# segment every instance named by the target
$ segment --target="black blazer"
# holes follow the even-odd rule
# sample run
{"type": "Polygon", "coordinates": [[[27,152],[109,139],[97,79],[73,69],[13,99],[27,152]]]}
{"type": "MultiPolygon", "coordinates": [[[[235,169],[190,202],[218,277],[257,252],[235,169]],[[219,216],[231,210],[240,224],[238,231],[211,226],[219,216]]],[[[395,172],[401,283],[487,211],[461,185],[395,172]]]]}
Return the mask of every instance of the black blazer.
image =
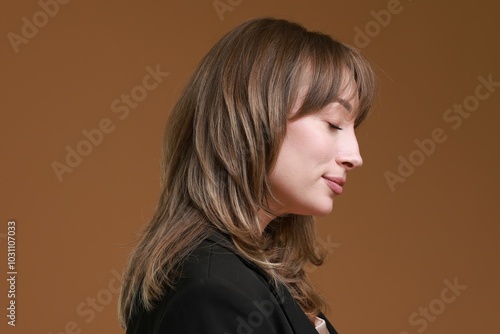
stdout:
{"type": "MultiPolygon", "coordinates": [[[[214,234],[202,242],[185,262],[183,266],[182,277],[178,282],[176,290],[168,292],[157,304],[156,308],[149,312],[141,310],[135,314],[127,328],[127,334],[290,334],[317,334],[316,329],[290,294],[287,289],[276,289],[268,283],[268,276],[259,268],[236,253],[229,239],[219,234],[214,234]]],[[[334,328],[322,314],[319,316],[325,320],[330,334],[337,334],[334,328]]]]}

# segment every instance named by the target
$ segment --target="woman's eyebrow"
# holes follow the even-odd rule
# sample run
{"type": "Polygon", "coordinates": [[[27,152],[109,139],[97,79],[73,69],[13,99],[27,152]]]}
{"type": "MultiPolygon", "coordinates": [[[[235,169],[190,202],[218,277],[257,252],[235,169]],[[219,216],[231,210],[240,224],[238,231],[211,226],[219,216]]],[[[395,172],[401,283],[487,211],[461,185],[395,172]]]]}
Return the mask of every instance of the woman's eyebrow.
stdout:
{"type": "Polygon", "coordinates": [[[333,102],[336,102],[340,104],[342,106],[349,112],[353,111],[352,110],[352,105],[346,100],[338,98],[333,102]]]}

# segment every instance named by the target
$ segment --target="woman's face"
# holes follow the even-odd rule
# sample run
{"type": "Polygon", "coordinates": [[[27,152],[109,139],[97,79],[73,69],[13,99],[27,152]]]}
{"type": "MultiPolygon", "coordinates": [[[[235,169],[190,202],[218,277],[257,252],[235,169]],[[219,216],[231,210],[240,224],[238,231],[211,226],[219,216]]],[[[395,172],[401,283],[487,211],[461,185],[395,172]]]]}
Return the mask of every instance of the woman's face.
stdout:
{"type": "MultiPolygon", "coordinates": [[[[317,112],[313,112],[292,121],[288,122],[286,134],[274,167],[269,175],[269,179],[273,193],[280,203],[273,203],[272,208],[282,213],[323,216],[329,214],[332,210],[334,197],[341,194],[346,180],[347,172],[363,164],[354,130],[355,113],[358,106],[358,99],[357,94],[352,94],[357,89],[352,80],[337,101],[330,104],[317,112]]],[[[308,87],[306,83],[302,88],[296,103],[291,112],[291,116],[298,110],[302,103],[304,93],[308,87]]]]}

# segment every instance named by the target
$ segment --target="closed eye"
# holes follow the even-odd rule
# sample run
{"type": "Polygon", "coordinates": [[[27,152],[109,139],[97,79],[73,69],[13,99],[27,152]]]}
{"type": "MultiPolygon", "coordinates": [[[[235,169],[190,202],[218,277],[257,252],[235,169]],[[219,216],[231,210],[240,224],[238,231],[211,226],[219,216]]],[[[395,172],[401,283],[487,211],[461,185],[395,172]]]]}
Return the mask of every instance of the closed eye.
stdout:
{"type": "Polygon", "coordinates": [[[330,123],[328,123],[330,127],[330,128],[338,130],[342,130],[343,129],[338,126],[334,124],[330,123]]]}

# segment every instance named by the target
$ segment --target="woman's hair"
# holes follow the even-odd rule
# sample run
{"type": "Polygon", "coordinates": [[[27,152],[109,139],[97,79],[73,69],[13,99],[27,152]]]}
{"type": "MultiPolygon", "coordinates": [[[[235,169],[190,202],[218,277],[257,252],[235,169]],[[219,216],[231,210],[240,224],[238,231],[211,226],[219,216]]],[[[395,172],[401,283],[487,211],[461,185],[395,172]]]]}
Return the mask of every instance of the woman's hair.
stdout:
{"type": "Polygon", "coordinates": [[[316,111],[336,100],[345,88],[345,82],[355,81],[360,106],[356,112],[355,126],[359,125],[368,113],[375,95],[375,77],[369,64],[358,51],[321,33],[310,32],[300,25],[283,20],[264,18],[249,21],[235,28],[218,41],[199,64],[169,116],[165,132],[161,171],[161,193],[155,214],[144,230],[130,258],[124,276],[119,305],[119,317],[124,328],[138,307],[151,310],[167,289],[173,289],[182,269],[181,265],[188,255],[202,240],[215,231],[229,235],[239,253],[263,269],[275,284],[284,284],[308,316],[314,316],[325,307],[323,301],[310,284],[304,269],[308,263],[318,266],[323,263],[324,252],[317,244],[314,217],[291,214],[282,215],[272,220],[263,232],[259,228],[258,212],[273,214],[268,204],[273,197],[268,177],[279,152],[285,133],[290,111],[296,101],[301,84],[307,79],[309,86],[297,117],[316,111]]]}

